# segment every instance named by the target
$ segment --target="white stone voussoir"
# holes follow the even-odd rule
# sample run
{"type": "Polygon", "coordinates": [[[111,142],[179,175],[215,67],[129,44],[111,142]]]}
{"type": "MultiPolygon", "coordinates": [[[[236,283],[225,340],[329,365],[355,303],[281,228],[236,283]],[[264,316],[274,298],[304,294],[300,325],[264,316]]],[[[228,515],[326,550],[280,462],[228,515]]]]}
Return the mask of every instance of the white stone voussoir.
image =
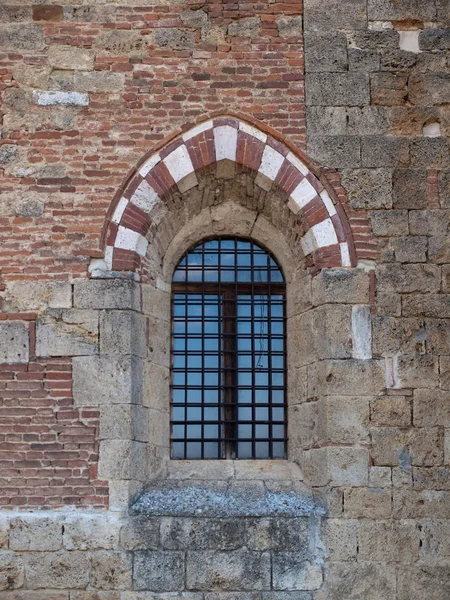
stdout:
{"type": "Polygon", "coordinates": [[[267,139],[267,135],[261,131],[254,127],[244,122],[240,122],[239,125],[239,130],[265,143],[266,143],[267,139]]]}
{"type": "Polygon", "coordinates": [[[158,196],[154,189],[149,185],[145,179],[144,179],[138,187],[135,192],[131,198],[132,203],[146,212],[150,212],[158,200],[158,196]]]}
{"type": "Polygon", "coordinates": [[[190,174],[194,172],[194,168],[186,146],[182,145],[171,152],[163,161],[165,164],[175,182],[178,182],[190,174]]]}
{"type": "Polygon", "coordinates": [[[334,227],[334,225],[330,218],[328,218],[312,227],[317,246],[319,248],[325,247],[337,244],[338,242],[337,236],[334,227]]]}
{"type": "Polygon", "coordinates": [[[237,135],[238,131],[236,128],[226,125],[214,128],[214,137],[216,161],[225,160],[227,159],[232,161],[236,161],[237,145],[237,135]]]}
{"type": "Polygon", "coordinates": [[[182,140],[187,141],[208,130],[212,129],[213,125],[213,121],[212,120],[208,120],[192,128],[182,135],[182,140]]]}
{"type": "Polygon", "coordinates": [[[330,217],[337,213],[334,205],[327,191],[325,190],[324,190],[319,194],[327,210],[330,217]]]}
{"type": "Polygon", "coordinates": [[[146,177],[148,174],[161,160],[159,153],[156,153],[151,156],[139,169],[139,173],[142,177],[146,177]]]}
{"type": "Polygon", "coordinates": [[[311,200],[317,196],[317,192],[314,188],[306,178],[304,178],[293,191],[291,194],[291,197],[295,204],[300,209],[306,206],[311,200]]]}
{"type": "Polygon", "coordinates": [[[115,243],[115,247],[118,248],[135,251],[141,256],[145,256],[148,244],[147,239],[137,232],[122,226],[119,226],[117,234],[115,243]]]}
{"type": "Polygon", "coordinates": [[[111,220],[112,220],[113,223],[119,224],[121,220],[123,214],[128,204],[128,200],[126,198],[122,197],[121,197],[115,209],[111,220]]]}
{"type": "Polygon", "coordinates": [[[284,156],[278,152],[270,146],[265,146],[259,169],[259,172],[267,177],[274,182],[280,169],[284,161],[284,156]]]}

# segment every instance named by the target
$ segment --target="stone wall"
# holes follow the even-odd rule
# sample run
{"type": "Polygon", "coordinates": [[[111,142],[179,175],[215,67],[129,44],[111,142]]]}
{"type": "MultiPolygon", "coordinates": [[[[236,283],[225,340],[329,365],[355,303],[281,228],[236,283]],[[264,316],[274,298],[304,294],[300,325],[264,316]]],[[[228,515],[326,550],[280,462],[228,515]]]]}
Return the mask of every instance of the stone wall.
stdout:
{"type": "Polygon", "coordinates": [[[0,148],[2,305],[0,320],[0,505],[0,598],[4,600],[315,600],[442,600],[450,595],[450,433],[449,258],[450,180],[448,139],[450,130],[449,4],[444,0],[305,0],[304,15],[300,3],[177,3],[171,0],[138,0],[102,3],[65,1],[30,6],[17,1],[0,7],[0,88],[3,100],[0,148]],[[267,246],[279,258],[288,283],[289,461],[284,464],[169,462],[169,384],[170,284],[173,267],[186,248],[212,233],[250,236],[267,246]],[[234,127],[232,150],[213,131],[234,127]],[[155,154],[167,167],[162,180],[152,171],[155,154]],[[317,193],[312,200],[294,189],[302,182],[317,193]],[[191,126],[201,122],[193,148],[191,126]]]}

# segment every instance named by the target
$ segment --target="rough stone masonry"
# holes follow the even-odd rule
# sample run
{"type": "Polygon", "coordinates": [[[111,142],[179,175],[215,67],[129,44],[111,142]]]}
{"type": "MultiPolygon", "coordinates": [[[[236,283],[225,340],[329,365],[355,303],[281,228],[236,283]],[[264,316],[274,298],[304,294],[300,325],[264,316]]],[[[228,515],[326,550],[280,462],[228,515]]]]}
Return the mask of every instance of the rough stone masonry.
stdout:
{"type": "Polygon", "coordinates": [[[10,600],[444,600],[450,597],[450,72],[450,3],[446,0],[326,0],[239,2],[231,0],[36,1],[8,0],[0,5],[0,92],[2,97],[0,151],[0,290],[0,599],[10,600]],[[288,419],[288,461],[170,461],[170,281],[180,254],[206,236],[227,234],[253,238],[269,248],[280,262],[287,279],[288,419]]]}

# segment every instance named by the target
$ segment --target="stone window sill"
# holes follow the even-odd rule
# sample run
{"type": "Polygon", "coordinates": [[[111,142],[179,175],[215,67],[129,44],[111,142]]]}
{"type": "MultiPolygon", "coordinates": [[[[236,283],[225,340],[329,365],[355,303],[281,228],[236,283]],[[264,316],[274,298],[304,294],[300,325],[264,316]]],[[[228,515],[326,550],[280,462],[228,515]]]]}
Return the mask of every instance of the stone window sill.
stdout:
{"type": "Polygon", "coordinates": [[[166,469],[148,484],[130,508],[132,514],[138,514],[150,516],[207,517],[225,518],[230,517],[268,517],[272,516],[295,517],[325,514],[323,504],[302,481],[302,474],[297,465],[288,461],[186,461],[168,461],[166,469]]]}

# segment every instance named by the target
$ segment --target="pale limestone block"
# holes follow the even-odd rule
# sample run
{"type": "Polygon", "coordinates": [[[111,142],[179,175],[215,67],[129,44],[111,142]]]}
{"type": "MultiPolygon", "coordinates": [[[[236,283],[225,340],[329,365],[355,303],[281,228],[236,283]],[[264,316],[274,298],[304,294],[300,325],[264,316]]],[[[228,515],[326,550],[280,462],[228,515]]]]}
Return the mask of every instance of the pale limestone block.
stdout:
{"type": "Polygon", "coordinates": [[[339,444],[340,443],[367,443],[370,441],[368,428],[369,426],[369,398],[361,396],[328,396],[330,397],[320,398],[318,404],[319,434],[321,441],[325,441],[339,444]]]}
{"type": "Polygon", "coordinates": [[[175,182],[178,182],[194,172],[194,168],[189,154],[185,145],[181,145],[171,152],[163,161],[165,164],[175,182]]]}
{"type": "Polygon", "coordinates": [[[3,321],[0,324],[0,363],[27,363],[29,359],[29,333],[28,324],[18,321],[11,321],[7,322],[3,321]]]}
{"type": "Polygon", "coordinates": [[[88,71],[93,70],[95,57],[92,50],[70,46],[63,46],[51,45],[48,50],[48,62],[53,68],[60,69],[77,70],[88,71]]]}
{"type": "Polygon", "coordinates": [[[27,577],[27,586],[32,589],[65,589],[70,588],[79,589],[83,589],[89,584],[90,564],[90,557],[87,552],[71,551],[72,552],[58,551],[59,552],[43,553],[30,552],[23,555],[27,577]]]}
{"type": "MultiPolygon", "coordinates": [[[[304,255],[307,256],[313,252],[317,247],[316,241],[313,232],[310,228],[304,235],[301,240],[301,245],[304,255]]],[[[292,211],[292,207],[290,203],[287,204],[292,211]]]]}
{"type": "Polygon", "coordinates": [[[100,442],[99,465],[99,478],[125,480],[137,480],[144,481],[147,477],[148,473],[147,454],[147,445],[140,442],[129,440],[103,440],[100,442]]]}
{"type": "Polygon", "coordinates": [[[100,424],[99,439],[112,439],[133,440],[145,442],[149,441],[149,411],[145,407],[127,404],[117,404],[113,405],[104,405],[100,407],[100,424]]]}
{"type": "Polygon", "coordinates": [[[330,485],[343,486],[359,486],[366,485],[368,481],[368,469],[369,455],[368,450],[363,448],[341,447],[329,447],[327,450],[327,457],[330,485]]]}
{"type": "Polygon", "coordinates": [[[171,460],[167,465],[167,470],[166,477],[170,480],[210,480],[214,481],[223,480],[229,480],[235,478],[235,467],[236,463],[233,461],[201,460],[203,461],[193,460],[171,460]]]}
{"type": "Polygon", "coordinates": [[[442,465],[444,461],[444,432],[442,428],[434,427],[426,428],[413,428],[409,442],[409,446],[411,457],[411,462],[413,466],[423,466],[428,467],[442,465]]]}
{"type": "Polygon", "coordinates": [[[309,182],[305,177],[292,192],[290,197],[293,201],[297,209],[293,211],[297,214],[300,210],[300,209],[305,207],[311,200],[317,196],[317,193],[315,189],[309,182]]]}
{"type": "Polygon", "coordinates": [[[62,540],[64,519],[57,516],[54,517],[42,516],[38,514],[26,515],[12,520],[10,524],[10,549],[16,551],[55,551],[60,549],[62,545],[62,540]]]}
{"type": "Polygon", "coordinates": [[[13,281],[8,283],[4,296],[4,308],[9,312],[18,312],[41,311],[50,308],[72,308],[72,284],[64,282],[25,282],[13,281]]]}
{"type": "Polygon", "coordinates": [[[94,589],[107,590],[125,590],[130,588],[132,583],[132,556],[130,553],[114,551],[97,551],[92,554],[92,566],[90,580],[90,584],[94,589]]]}
{"type": "MultiPolygon", "coordinates": [[[[316,308],[311,312],[313,320],[313,338],[309,337],[306,341],[311,351],[311,344],[313,344],[319,359],[339,359],[350,358],[352,355],[352,312],[350,306],[329,305],[325,305],[316,308]]],[[[300,331],[301,336],[305,333],[300,331]]]]}
{"type": "Polygon", "coordinates": [[[22,557],[14,552],[4,551],[0,553],[0,591],[5,590],[14,590],[20,588],[24,585],[24,566],[22,557]]]}
{"type": "Polygon", "coordinates": [[[168,447],[170,443],[170,419],[167,411],[161,412],[152,408],[147,409],[143,409],[147,411],[146,419],[148,420],[148,438],[151,443],[157,446],[164,446],[168,447]]]}
{"type": "MultiPolygon", "coordinates": [[[[418,560],[419,556],[420,538],[420,532],[416,522],[412,520],[389,521],[366,519],[360,519],[358,526],[358,555],[361,560],[385,562],[389,563],[396,562],[400,562],[404,564],[411,564],[418,560]]],[[[377,518],[374,514],[373,519],[377,518]]]]}
{"type": "Polygon", "coordinates": [[[252,126],[245,122],[241,121],[239,123],[239,130],[255,138],[264,143],[266,143],[267,139],[267,135],[255,127],[252,126]]]}
{"type": "Polygon", "coordinates": [[[142,481],[130,480],[111,480],[109,483],[109,510],[122,513],[128,510],[131,502],[135,499],[137,495],[142,489],[142,481]]]}
{"type": "Polygon", "coordinates": [[[0,517],[0,549],[7,549],[9,542],[9,534],[10,520],[8,516],[3,513],[0,517]]]}
{"type": "Polygon", "coordinates": [[[78,308],[103,309],[130,309],[140,311],[140,293],[139,284],[131,280],[119,279],[89,279],[91,280],[77,281],[74,285],[74,305],[78,308]]]}
{"type": "Polygon", "coordinates": [[[448,566],[448,561],[438,563],[429,565],[428,562],[404,566],[399,573],[397,586],[398,600],[422,600],[422,598],[427,598],[427,600],[441,600],[450,596],[450,570],[448,566]]]}
{"type": "Polygon", "coordinates": [[[392,467],[392,482],[393,486],[397,488],[404,487],[413,487],[413,480],[412,476],[413,472],[412,467],[408,466],[402,467],[392,467]]]}
{"type": "Polygon", "coordinates": [[[89,406],[117,404],[140,404],[142,400],[142,362],[137,357],[111,355],[113,356],[104,355],[96,357],[73,357],[73,389],[74,405],[79,406],[89,406]]]}
{"type": "Polygon", "coordinates": [[[45,91],[34,90],[32,97],[34,103],[40,106],[89,106],[89,94],[72,91],[45,91]]]}
{"type": "Polygon", "coordinates": [[[113,549],[118,546],[120,528],[122,523],[118,517],[109,515],[102,513],[80,514],[71,514],[66,516],[64,523],[63,545],[66,550],[84,550],[113,549]]]}
{"type": "Polygon", "coordinates": [[[167,366],[163,366],[147,361],[143,365],[143,383],[142,402],[144,406],[155,409],[166,414],[170,407],[170,371],[167,366]]]}
{"type": "Polygon", "coordinates": [[[130,200],[134,204],[141,209],[146,212],[150,212],[154,207],[159,199],[158,195],[153,188],[149,185],[145,179],[144,179],[137,188],[130,200]]]}
{"type": "Polygon", "coordinates": [[[439,384],[439,380],[438,357],[428,354],[426,355],[404,355],[398,357],[398,375],[399,385],[404,388],[436,388],[439,384]]]}
{"type": "Polygon", "coordinates": [[[116,224],[120,223],[121,219],[126,208],[128,204],[128,200],[124,197],[121,197],[114,211],[111,221],[116,224]]]}
{"type": "Polygon", "coordinates": [[[98,312],[93,310],[83,310],[79,309],[65,310],[54,309],[46,316],[37,321],[36,334],[36,356],[71,356],[94,355],[98,353],[98,312]]]}
{"type": "Polygon", "coordinates": [[[369,274],[360,269],[350,269],[335,268],[331,269],[324,269],[312,279],[312,299],[315,306],[327,303],[352,304],[368,304],[369,300],[369,274]]]}
{"type": "Polygon", "coordinates": [[[310,560],[306,560],[302,553],[288,553],[281,552],[273,554],[273,585],[276,589],[287,590],[315,590],[320,588],[323,582],[323,575],[321,566],[315,563],[310,560]]]}
{"type": "Polygon", "coordinates": [[[309,378],[308,385],[308,396],[313,397],[324,395],[356,395],[360,394],[367,395],[373,395],[383,392],[385,388],[385,382],[384,361],[376,360],[362,360],[349,359],[347,360],[324,360],[311,365],[308,374],[309,378]]]}
{"type": "Polygon", "coordinates": [[[351,488],[344,490],[344,515],[348,518],[372,518],[376,519],[389,518],[392,513],[392,501],[390,489],[384,489],[378,488],[351,488]]]}
{"type": "Polygon", "coordinates": [[[358,521],[354,519],[323,519],[321,525],[321,539],[325,547],[326,553],[331,561],[347,561],[356,559],[357,551],[357,535],[358,521]]]}
{"type": "Polygon", "coordinates": [[[169,323],[164,320],[150,316],[148,319],[148,356],[151,361],[161,366],[166,367],[170,367],[170,330],[169,323]]]}
{"type": "Polygon", "coordinates": [[[101,312],[100,317],[100,350],[101,354],[125,355],[130,354],[144,358],[147,354],[146,325],[146,320],[143,315],[132,311],[124,310],[106,310],[101,312]]]}
{"type": "Polygon", "coordinates": [[[391,487],[392,483],[392,471],[390,467],[378,467],[374,466],[369,468],[369,487],[382,488],[386,488],[391,487]]]}
{"type": "Polygon", "coordinates": [[[153,285],[143,284],[140,286],[142,294],[142,309],[144,314],[149,315],[168,321],[170,320],[171,302],[171,297],[170,292],[160,289],[155,288],[153,285]]]}
{"type": "Polygon", "coordinates": [[[395,598],[396,580],[396,569],[394,565],[390,565],[363,561],[365,562],[335,562],[331,563],[328,574],[328,588],[326,600],[385,600],[395,598]]]}
{"type": "Polygon", "coordinates": [[[394,488],[393,495],[393,514],[394,518],[399,519],[440,518],[447,519],[450,512],[450,495],[448,491],[440,491],[424,490],[422,491],[412,490],[406,487],[394,488]]]}
{"type": "Polygon", "coordinates": [[[318,402],[307,402],[302,404],[288,406],[288,425],[289,429],[288,454],[291,458],[300,459],[302,449],[306,449],[316,446],[321,439],[321,435],[319,429],[319,423],[318,402]]]}
{"type": "Polygon", "coordinates": [[[151,156],[139,169],[139,173],[142,177],[146,177],[148,174],[161,160],[159,153],[156,153],[151,156]]]}
{"type": "Polygon", "coordinates": [[[334,205],[327,191],[326,190],[322,190],[319,194],[325,206],[330,217],[337,213],[334,205]]]}
{"type": "Polygon", "coordinates": [[[371,319],[370,306],[360,305],[352,307],[352,343],[353,341],[352,352],[353,358],[360,359],[368,359],[372,358],[372,324],[371,319]]]}
{"type": "Polygon", "coordinates": [[[351,261],[349,248],[348,243],[344,242],[339,244],[341,257],[342,266],[345,267],[350,267],[351,265],[351,261]]]}

